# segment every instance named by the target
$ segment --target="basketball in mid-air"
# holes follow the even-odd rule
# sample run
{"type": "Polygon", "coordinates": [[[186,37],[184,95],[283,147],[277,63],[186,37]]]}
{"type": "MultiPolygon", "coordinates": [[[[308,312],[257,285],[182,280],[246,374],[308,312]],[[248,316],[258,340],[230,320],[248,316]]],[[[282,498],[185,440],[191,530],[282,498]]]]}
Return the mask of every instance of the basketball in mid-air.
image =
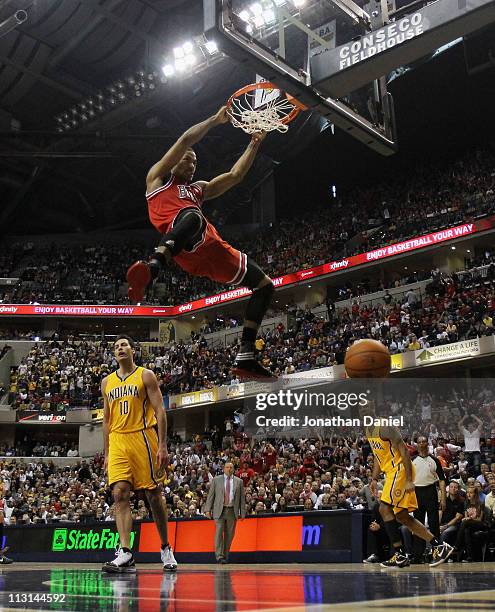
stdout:
{"type": "Polygon", "coordinates": [[[347,375],[351,378],[384,378],[389,375],[391,368],[391,357],[388,348],[378,341],[370,339],[364,339],[356,342],[351,346],[347,350],[344,363],[347,375]]]}

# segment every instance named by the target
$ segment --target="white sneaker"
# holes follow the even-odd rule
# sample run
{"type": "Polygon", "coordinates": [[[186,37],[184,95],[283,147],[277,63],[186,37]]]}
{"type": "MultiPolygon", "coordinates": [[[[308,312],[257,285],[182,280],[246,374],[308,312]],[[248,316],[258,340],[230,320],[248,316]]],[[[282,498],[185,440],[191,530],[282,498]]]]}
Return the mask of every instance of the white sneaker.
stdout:
{"type": "Polygon", "coordinates": [[[113,561],[105,563],[102,568],[102,571],[112,573],[132,573],[136,572],[135,561],[132,553],[123,550],[122,548],[118,547],[115,554],[115,558],[113,561]]]}
{"type": "Polygon", "coordinates": [[[161,559],[163,566],[164,571],[171,571],[173,572],[177,570],[177,562],[174,556],[173,551],[169,544],[166,548],[161,550],[161,559]]]}

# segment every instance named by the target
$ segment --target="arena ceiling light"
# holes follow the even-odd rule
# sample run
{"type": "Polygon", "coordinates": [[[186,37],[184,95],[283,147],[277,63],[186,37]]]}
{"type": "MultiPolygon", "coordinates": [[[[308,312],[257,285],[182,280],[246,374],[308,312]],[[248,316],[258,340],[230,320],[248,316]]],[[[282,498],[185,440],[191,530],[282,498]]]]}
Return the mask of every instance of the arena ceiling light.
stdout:
{"type": "Polygon", "coordinates": [[[216,54],[219,51],[217,43],[214,41],[210,41],[206,42],[205,47],[209,54],[212,55],[216,54]]]}
{"type": "Polygon", "coordinates": [[[257,16],[261,16],[263,12],[263,8],[261,4],[259,3],[255,3],[250,6],[250,10],[252,14],[256,17],[257,16]]]}
{"type": "Polygon", "coordinates": [[[180,72],[184,70],[189,66],[193,66],[196,62],[196,58],[194,52],[195,47],[191,41],[188,41],[179,47],[174,48],[175,66],[176,70],[180,72]]]}
{"type": "Polygon", "coordinates": [[[254,16],[253,22],[255,27],[259,29],[260,28],[261,28],[265,25],[265,21],[263,15],[261,14],[262,15],[258,15],[254,16]]]}
{"type": "Polygon", "coordinates": [[[253,28],[260,29],[271,26],[276,22],[277,18],[276,11],[280,8],[285,7],[289,8],[287,5],[287,0],[263,0],[263,2],[256,2],[252,4],[246,9],[240,10],[238,17],[247,24],[246,31],[249,35],[253,32],[253,28]]]}
{"type": "Polygon", "coordinates": [[[189,55],[193,53],[194,49],[194,47],[192,43],[190,42],[186,42],[183,46],[183,48],[185,55],[189,55]]]}
{"type": "Polygon", "coordinates": [[[162,71],[165,77],[169,78],[173,76],[175,72],[174,66],[171,64],[166,64],[162,66],[162,71]]]}
{"type": "Polygon", "coordinates": [[[171,49],[169,56],[165,56],[157,71],[139,70],[113,82],[96,94],[80,101],[77,105],[58,114],[55,118],[55,129],[58,133],[75,129],[96,119],[100,116],[130,102],[137,97],[141,97],[151,93],[162,85],[166,84],[169,78],[179,76],[186,78],[204,70],[222,60],[224,56],[220,51],[216,42],[207,40],[204,33],[171,49]]]}
{"type": "Polygon", "coordinates": [[[276,17],[275,12],[272,8],[269,8],[263,11],[263,17],[264,21],[268,24],[272,23],[276,21],[276,17]]]}
{"type": "Polygon", "coordinates": [[[185,52],[182,46],[181,47],[177,47],[173,49],[175,59],[178,60],[184,58],[185,54],[185,52]]]}

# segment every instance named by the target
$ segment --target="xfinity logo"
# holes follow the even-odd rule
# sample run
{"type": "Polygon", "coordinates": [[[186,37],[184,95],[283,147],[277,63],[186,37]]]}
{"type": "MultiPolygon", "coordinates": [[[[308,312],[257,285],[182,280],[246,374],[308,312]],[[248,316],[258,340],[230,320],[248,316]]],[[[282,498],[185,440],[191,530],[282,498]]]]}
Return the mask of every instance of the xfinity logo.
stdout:
{"type": "Polygon", "coordinates": [[[179,311],[180,313],[192,310],[192,303],[188,303],[190,304],[185,304],[180,306],[179,309],[179,311]]]}
{"type": "Polygon", "coordinates": [[[17,311],[17,307],[13,306],[0,306],[0,313],[14,313],[17,311]]]}
{"type": "Polygon", "coordinates": [[[346,259],[339,262],[334,262],[330,265],[330,269],[332,270],[336,270],[340,269],[345,268],[349,265],[349,260],[346,259]]]}
{"type": "Polygon", "coordinates": [[[302,531],[302,545],[311,547],[312,546],[319,546],[320,540],[321,532],[324,526],[322,525],[304,525],[302,531]]]}

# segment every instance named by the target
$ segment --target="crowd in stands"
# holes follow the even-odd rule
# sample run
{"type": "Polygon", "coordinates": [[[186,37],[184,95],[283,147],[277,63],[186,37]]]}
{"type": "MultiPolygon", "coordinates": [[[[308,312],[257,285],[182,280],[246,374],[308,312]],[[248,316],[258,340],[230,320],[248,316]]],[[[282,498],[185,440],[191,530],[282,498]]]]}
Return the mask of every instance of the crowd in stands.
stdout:
{"type": "MultiPolygon", "coordinates": [[[[115,361],[111,345],[107,342],[97,343],[91,342],[54,341],[34,345],[18,366],[12,370],[9,392],[9,400],[22,410],[63,411],[71,405],[96,405],[100,397],[100,384],[103,377],[111,372],[115,361]]],[[[138,345],[136,358],[141,361],[141,350],[138,345]]]]}
{"type": "Polygon", "coordinates": [[[26,436],[24,440],[14,445],[0,444],[0,457],[78,457],[79,453],[77,448],[77,444],[68,442],[51,442],[37,441],[30,439],[26,436]]]}
{"type": "MultiPolygon", "coordinates": [[[[470,219],[495,212],[495,156],[493,151],[470,152],[455,163],[447,163],[441,168],[431,165],[402,177],[366,188],[356,188],[340,199],[310,209],[252,236],[235,239],[235,246],[247,253],[272,277],[306,268],[402,240],[409,237],[464,222],[470,219]]],[[[39,246],[31,243],[13,245],[0,260],[0,270],[4,276],[20,277],[21,281],[18,286],[0,293],[0,303],[121,303],[126,301],[124,284],[126,271],[131,261],[148,257],[153,245],[141,242],[127,245],[125,258],[119,245],[50,245],[39,246]]],[[[177,304],[224,290],[207,279],[188,276],[175,266],[162,274],[147,298],[148,303],[177,304]]]]}
{"type": "MultiPolygon", "coordinates": [[[[373,458],[370,446],[365,437],[355,433],[349,436],[333,435],[329,437],[258,440],[251,438],[228,417],[222,432],[216,427],[186,443],[173,434],[169,441],[170,464],[164,491],[171,517],[203,517],[208,488],[215,474],[222,473],[224,463],[231,460],[245,487],[247,513],[251,515],[295,511],[313,511],[338,509],[357,510],[372,508],[376,502],[369,489],[373,458]]],[[[103,471],[103,458],[97,454],[89,463],[84,460],[73,467],[56,467],[53,463],[34,460],[26,464],[9,458],[0,461],[0,481],[4,492],[2,502],[7,524],[65,522],[107,521],[115,519],[112,501],[103,471]]],[[[428,437],[430,450],[441,462],[449,483],[457,482],[463,495],[473,489],[477,489],[477,496],[492,512],[495,504],[495,423],[491,422],[492,432],[480,441],[480,453],[464,452],[462,429],[454,436],[448,435],[429,420],[425,420],[420,430],[405,441],[412,457],[417,453],[415,441],[420,434],[428,437]]],[[[137,492],[131,499],[133,518],[140,521],[151,517],[145,498],[137,492]]],[[[489,418],[480,422],[480,433],[490,427],[489,418]]],[[[471,418],[466,416],[465,426],[471,418]]]]}
{"type": "MultiPolygon", "coordinates": [[[[411,290],[398,302],[386,291],[383,303],[373,306],[361,304],[356,299],[350,309],[333,310],[330,302],[326,318],[316,316],[309,307],[289,311],[287,330],[282,322],[258,338],[256,344],[262,364],[278,375],[292,373],[342,363],[348,346],[358,339],[368,337],[379,339],[387,346],[392,354],[493,334],[494,296],[494,282],[471,275],[440,276],[433,281],[423,297],[411,290]]],[[[170,392],[184,392],[222,384],[236,384],[229,374],[237,348],[235,344],[222,348],[209,347],[205,339],[198,336],[191,344],[174,343],[168,348],[157,348],[155,358],[144,363],[156,372],[170,392]]]]}
{"type": "MultiPolygon", "coordinates": [[[[398,298],[386,291],[381,302],[370,305],[356,297],[349,308],[335,309],[335,303],[328,299],[326,316],[318,316],[308,307],[289,306],[286,327],[283,322],[261,334],[256,341],[258,356],[263,365],[279,376],[342,363],[347,349],[354,341],[363,338],[374,338],[384,343],[392,354],[421,349],[494,334],[495,294],[494,273],[495,265],[490,265],[489,274],[482,277],[477,269],[461,275],[434,274],[424,293],[410,289],[398,298]]],[[[61,341],[54,340],[34,346],[17,367],[12,369],[9,400],[18,408],[44,411],[64,410],[73,405],[98,405],[101,379],[116,367],[111,342],[77,341],[70,339],[61,341]]],[[[231,369],[238,348],[237,341],[227,346],[210,346],[202,334],[194,334],[190,342],[174,341],[168,346],[158,346],[144,350],[138,344],[136,363],[155,370],[163,395],[186,392],[240,382],[231,376],[231,369]]]]}

